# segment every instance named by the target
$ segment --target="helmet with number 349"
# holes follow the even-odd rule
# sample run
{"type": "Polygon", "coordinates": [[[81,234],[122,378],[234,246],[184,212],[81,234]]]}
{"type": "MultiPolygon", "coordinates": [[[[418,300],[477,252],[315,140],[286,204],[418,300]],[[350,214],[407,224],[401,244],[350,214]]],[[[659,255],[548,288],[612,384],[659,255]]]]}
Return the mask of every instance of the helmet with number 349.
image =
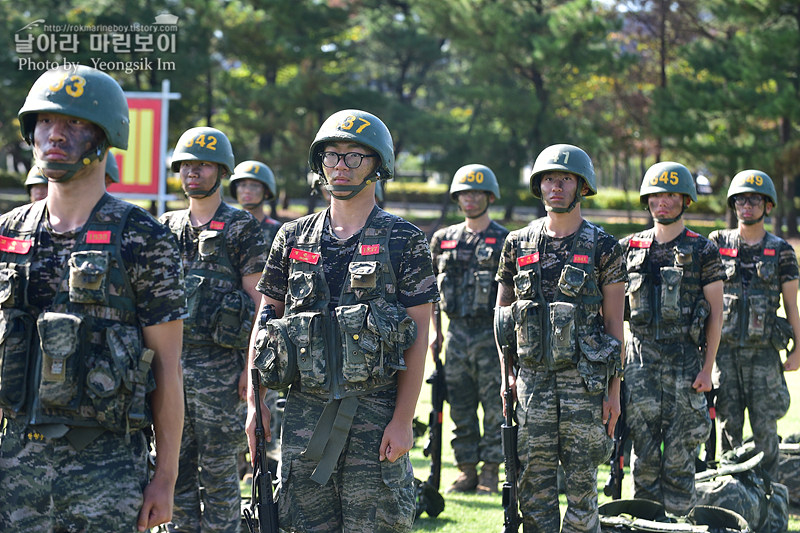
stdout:
{"type": "Polygon", "coordinates": [[[747,193],[754,193],[766,196],[773,205],[777,207],[777,193],[773,182],[767,174],[759,170],[749,169],[737,173],[732,180],[727,193],[727,201],[729,206],[733,209],[733,200],[735,195],[747,193]]]}

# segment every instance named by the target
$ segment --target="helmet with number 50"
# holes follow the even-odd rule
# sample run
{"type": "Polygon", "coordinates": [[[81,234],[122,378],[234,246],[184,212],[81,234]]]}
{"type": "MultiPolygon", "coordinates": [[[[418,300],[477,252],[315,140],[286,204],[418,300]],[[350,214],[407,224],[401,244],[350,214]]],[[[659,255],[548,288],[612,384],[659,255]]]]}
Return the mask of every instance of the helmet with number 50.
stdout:
{"type": "Polygon", "coordinates": [[[495,200],[500,198],[500,192],[498,182],[494,173],[489,167],[479,164],[470,164],[461,167],[456,172],[451,183],[449,194],[453,201],[457,201],[456,196],[460,191],[473,190],[485,191],[494,195],[495,200]]]}
{"type": "Polygon", "coordinates": [[[176,145],[171,162],[171,170],[179,173],[182,161],[202,161],[215,163],[219,166],[215,185],[208,191],[194,190],[190,196],[204,198],[214,193],[220,185],[223,174],[231,175],[235,166],[235,161],[231,143],[225,134],[218,129],[207,127],[196,127],[188,130],[182,134],[176,145]]]}
{"type": "Polygon", "coordinates": [[[121,87],[113,78],[101,71],[84,65],[77,65],[68,69],[61,67],[47,71],[40,76],[29,91],[25,102],[18,113],[21,134],[27,143],[33,145],[33,137],[38,113],[52,113],[74,117],[93,123],[103,131],[105,137],[95,146],[90,148],[74,163],[52,162],[36,160],[36,165],[45,170],[61,170],[66,171],[62,176],[51,181],[67,181],[79,170],[95,161],[101,160],[109,146],[127,150],[129,131],[129,116],[127,100],[121,87]]]}
{"type": "Polygon", "coordinates": [[[338,198],[344,200],[352,198],[372,182],[392,179],[394,175],[394,147],[391,134],[385,124],[376,116],[365,111],[353,109],[349,109],[335,112],[323,123],[310,147],[308,163],[312,171],[320,175],[323,186],[330,191],[351,193],[338,198]],[[326,144],[337,142],[353,142],[364,146],[376,152],[380,160],[372,175],[366,177],[360,185],[332,185],[328,183],[323,171],[322,158],[322,153],[326,144]]]}

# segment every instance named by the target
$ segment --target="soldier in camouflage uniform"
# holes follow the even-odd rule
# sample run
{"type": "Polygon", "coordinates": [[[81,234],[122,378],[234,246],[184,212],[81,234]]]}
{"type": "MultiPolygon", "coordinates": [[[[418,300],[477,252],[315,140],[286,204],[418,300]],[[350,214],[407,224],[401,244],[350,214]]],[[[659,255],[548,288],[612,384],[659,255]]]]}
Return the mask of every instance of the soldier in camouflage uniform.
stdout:
{"type": "Polygon", "coordinates": [[[759,170],[745,170],[734,176],[728,191],[728,204],[735,212],[739,222],[736,229],[716,231],[710,235],[710,240],[718,245],[727,278],[724,283],[724,317],[721,341],[713,378],[717,389],[716,410],[721,429],[723,451],[742,445],[745,408],[748,412],[756,448],[765,452],[760,466],[775,480],[778,475],[779,445],[776,421],[788,411],[790,396],[782,371],[795,371],[800,365],[800,354],[796,343],[782,366],[779,350],[786,350],[789,338],[797,338],[800,330],[797,301],[798,281],[798,266],[793,246],[764,229],[764,218],[777,204],[777,195],[771,177],[759,170]],[[786,318],[777,316],[782,295],[786,318]]]}
{"type": "Polygon", "coordinates": [[[222,201],[219,186],[223,177],[232,172],[235,158],[225,133],[212,128],[192,128],[184,133],[178,141],[172,160],[172,170],[180,173],[182,187],[189,200],[189,209],[165,213],[160,220],[168,226],[178,240],[184,270],[189,316],[184,323],[182,362],[186,403],[186,419],[181,447],[180,466],[175,498],[175,515],[169,531],[202,531],[235,532],[239,530],[241,501],[237,460],[237,452],[243,444],[244,423],[241,406],[246,396],[245,352],[254,320],[255,302],[260,296],[255,289],[266,255],[264,236],[256,219],[247,212],[233,208],[222,201]]]}
{"type": "Polygon", "coordinates": [[[499,283],[496,313],[510,314],[516,335],[518,373],[506,375],[502,352],[500,356],[502,373],[516,392],[520,470],[518,489],[524,532],[561,532],[600,532],[597,498],[597,466],[609,459],[613,444],[611,436],[620,412],[618,369],[621,363],[625,274],[619,244],[611,235],[581,217],[580,198],[596,193],[595,173],[589,156],[579,147],[562,143],[545,148],[537,157],[530,180],[530,191],[544,202],[547,216],[507,235],[496,276],[499,283]],[[564,467],[568,506],[561,529],[557,477],[559,461],[564,467]]]}
{"type": "Polygon", "coordinates": [[[722,282],[724,271],[715,245],[700,235],[686,228],[681,217],[685,208],[696,199],[694,180],[688,169],[679,163],[663,162],[654,165],[645,173],[639,197],[654,218],[654,228],[629,236],[622,240],[628,276],[626,308],[631,334],[626,346],[625,370],[627,423],[633,443],[632,469],[635,497],[661,502],[670,513],[683,516],[690,511],[695,501],[694,478],[697,446],[707,440],[711,425],[704,391],[711,390],[711,373],[719,341],[722,317],[722,282]]]}
{"type": "MultiPolygon", "coordinates": [[[[454,437],[451,442],[460,475],[446,492],[471,492],[488,493],[497,492],[499,464],[503,459],[500,431],[503,417],[501,400],[496,393],[501,385],[501,374],[496,372],[496,354],[492,324],[493,306],[496,300],[497,284],[494,279],[502,246],[509,231],[489,218],[488,207],[501,196],[497,180],[492,170],[483,165],[472,164],[461,167],[455,174],[450,189],[450,196],[465,215],[465,222],[438,230],[431,239],[431,252],[441,298],[441,307],[449,319],[445,356],[446,362],[445,373],[450,414],[455,426],[454,437]],[[479,403],[483,409],[483,436],[477,413],[479,403]],[[479,478],[475,466],[482,460],[483,465],[479,478]]],[[[441,323],[434,317],[436,336],[431,346],[435,352],[442,346],[441,323]]]]}
{"type": "Polygon", "coordinates": [[[33,146],[35,163],[50,182],[47,199],[17,208],[0,219],[0,405],[8,421],[0,451],[0,530],[7,532],[54,531],[143,531],[171,519],[183,414],[180,360],[182,319],[186,311],[177,246],[168,231],[144,210],[105,194],[104,177],[109,145],[125,149],[128,139],[128,106],[122,89],[110,76],[86,66],[46,71],[33,86],[18,116],[23,137],[33,146]],[[153,424],[159,460],[150,479],[147,444],[142,429],[153,424]]]}
{"type": "Polygon", "coordinates": [[[32,166],[27,175],[24,185],[28,193],[31,203],[45,198],[47,196],[48,186],[48,179],[44,176],[36,165],[32,166]]]}
{"type": "MultiPolygon", "coordinates": [[[[408,453],[413,444],[412,420],[422,383],[431,307],[438,297],[427,240],[419,228],[375,206],[375,181],[394,177],[393,143],[388,129],[378,117],[360,110],[342,110],[325,120],[310,148],[309,163],[333,198],[328,209],[287,223],[279,230],[257,289],[262,292],[261,306],[274,305],[278,317],[253,333],[251,363],[261,370],[262,381],[267,388],[289,387],[283,421],[279,499],[279,521],[282,531],[340,532],[411,531],[415,513],[414,477],[408,453]]],[[[248,432],[251,454],[254,449],[255,397],[248,397],[248,432]]],[[[269,428],[269,410],[262,409],[264,426],[269,428]]]]}

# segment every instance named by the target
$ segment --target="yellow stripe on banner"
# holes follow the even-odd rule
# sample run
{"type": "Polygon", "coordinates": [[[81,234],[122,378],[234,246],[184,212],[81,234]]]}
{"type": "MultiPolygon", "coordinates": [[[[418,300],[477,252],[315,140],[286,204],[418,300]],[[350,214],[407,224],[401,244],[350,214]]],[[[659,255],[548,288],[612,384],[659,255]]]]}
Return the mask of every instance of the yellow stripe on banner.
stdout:
{"type": "Polygon", "coordinates": [[[153,135],[154,127],[154,111],[150,109],[142,109],[138,110],[137,138],[137,153],[135,157],[137,161],[136,175],[137,179],[136,183],[140,185],[147,186],[151,185],[153,181],[152,170],[153,147],[154,143],[153,135]]]}

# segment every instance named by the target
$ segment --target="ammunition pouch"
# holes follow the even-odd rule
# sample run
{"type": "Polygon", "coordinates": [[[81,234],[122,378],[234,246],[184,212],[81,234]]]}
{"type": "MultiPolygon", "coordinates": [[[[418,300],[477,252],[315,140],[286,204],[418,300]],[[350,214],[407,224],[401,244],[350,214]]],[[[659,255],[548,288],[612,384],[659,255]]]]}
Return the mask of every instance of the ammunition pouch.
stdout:
{"type": "Polygon", "coordinates": [[[28,374],[30,373],[34,319],[29,313],[16,309],[0,309],[0,408],[9,412],[16,413],[21,410],[25,402],[28,384],[28,374]]]}
{"type": "Polygon", "coordinates": [[[288,333],[288,323],[285,318],[268,320],[264,327],[259,329],[257,333],[254,346],[255,350],[255,365],[260,371],[262,384],[272,390],[285,390],[297,379],[297,351],[288,333]]]}
{"type": "Polygon", "coordinates": [[[211,320],[212,328],[212,338],[215,344],[225,348],[234,349],[246,349],[249,344],[251,329],[255,315],[255,304],[249,295],[244,290],[235,290],[224,295],[220,306],[214,313],[211,320]]]}

